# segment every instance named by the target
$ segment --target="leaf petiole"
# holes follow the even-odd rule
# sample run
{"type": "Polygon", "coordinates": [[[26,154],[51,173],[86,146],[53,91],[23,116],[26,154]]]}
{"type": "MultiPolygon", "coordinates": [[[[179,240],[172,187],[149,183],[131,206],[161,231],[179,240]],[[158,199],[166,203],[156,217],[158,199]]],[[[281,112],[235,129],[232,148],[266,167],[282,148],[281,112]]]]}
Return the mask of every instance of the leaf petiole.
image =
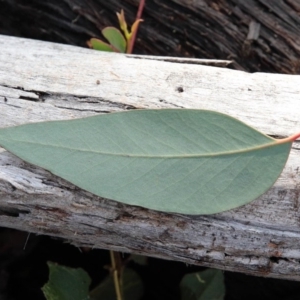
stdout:
{"type": "Polygon", "coordinates": [[[282,139],[277,139],[277,143],[282,144],[280,143],[292,142],[296,141],[299,137],[300,139],[300,132],[299,132],[295,134],[286,138],[282,139]]]}

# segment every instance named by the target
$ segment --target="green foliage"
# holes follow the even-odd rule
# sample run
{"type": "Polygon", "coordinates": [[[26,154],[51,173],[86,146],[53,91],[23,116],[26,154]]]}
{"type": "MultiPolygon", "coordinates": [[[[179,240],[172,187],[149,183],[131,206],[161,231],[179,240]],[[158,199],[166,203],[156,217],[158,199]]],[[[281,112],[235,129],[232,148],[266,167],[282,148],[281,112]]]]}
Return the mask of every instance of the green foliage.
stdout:
{"type": "Polygon", "coordinates": [[[104,42],[101,40],[94,38],[93,38],[88,42],[90,47],[96,50],[110,52],[118,52],[118,50],[111,45],[108,45],[110,44],[104,42]]]}
{"type": "MultiPolygon", "coordinates": [[[[121,285],[123,297],[121,298],[124,300],[140,300],[143,295],[143,284],[141,279],[137,273],[129,268],[124,268],[121,274],[121,285]]],[[[109,275],[105,280],[90,293],[91,300],[103,300],[101,299],[110,300],[117,300],[116,295],[113,277],[109,275]]]]}
{"type": "Polygon", "coordinates": [[[126,50],[126,41],[125,39],[119,30],[113,27],[107,27],[101,31],[104,37],[108,40],[110,44],[120,52],[124,53],[126,50]]]}
{"type": "Polygon", "coordinates": [[[121,9],[121,13],[117,13],[118,18],[120,27],[123,32],[123,35],[117,28],[113,27],[107,27],[102,30],[103,35],[109,43],[109,44],[99,39],[95,38],[90,39],[88,42],[89,47],[93,48],[93,49],[102,51],[128,53],[130,52],[130,47],[132,40],[133,34],[137,31],[139,23],[143,20],[140,19],[136,20],[133,24],[130,32],[128,31],[124,13],[121,9]]]}
{"type": "Polygon", "coordinates": [[[144,266],[146,266],[148,263],[148,257],[143,255],[131,254],[131,260],[132,260],[137,264],[144,266]]]}
{"type": "MultiPolygon", "coordinates": [[[[91,281],[89,276],[82,268],[76,269],[67,267],[48,262],[49,270],[49,281],[43,286],[42,290],[47,300],[105,300],[116,300],[116,296],[113,276],[111,274],[93,290],[89,294],[89,286],[91,281]]],[[[121,273],[120,280],[121,284],[122,300],[140,300],[143,294],[143,284],[138,274],[134,271],[128,268],[124,267],[121,273]]]]}
{"type": "Polygon", "coordinates": [[[211,214],[234,208],[254,200],[272,186],[280,174],[287,160],[294,136],[284,140],[276,140],[263,134],[233,118],[213,111],[180,109],[163,109],[159,110],[137,110],[102,115],[74,120],[39,123],[0,129],[0,145],[28,162],[42,167],[86,190],[103,197],[116,200],[127,204],[136,205],[160,211],[190,214],[211,214]]]}
{"type": "Polygon", "coordinates": [[[89,300],[89,291],[90,279],[87,273],[81,268],[75,269],[63,266],[48,262],[49,270],[49,281],[43,286],[42,290],[47,300],[89,300]]]}
{"type": "MultiPolygon", "coordinates": [[[[118,299],[127,300],[138,300],[142,298],[144,292],[143,283],[139,275],[133,270],[125,266],[121,266],[120,279],[121,297],[117,298],[115,286],[116,283],[114,279],[113,272],[108,276],[95,288],[89,292],[89,287],[91,280],[88,274],[81,268],[76,269],[59,265],[54,263],[48,262],[49,270],[49,281],[43,286],[42,290],[47,300],[114,300],[118,299]]],[[[184,276],[180,284],[181,300],[223,300],[225,293],[225,289],[223,275],[222,271],[210,269],[200,272],[188,274],[184,276]]]]}
{"type": "Polygon", "coordinates": [[[103,51],[115,52],[119,52],[124,53],[126,50],[126,41],[124,37],[118,29],[114,27],[107,27],[102,30],[102,32],[103,36],[108,40],[110,44],[108,44],[98,39],[94,38],[90,39],[90,43],[93,49],[103,51]]]}
{"type": "Polygon", "coordinates": [[[200,272],[185,275],[180,284],[181,296],[181,300],[223,300],[225,295],[225,288],[223,275],[222,271],[218,270],[211,269],[207,269],[207,270],[200,272]]]}

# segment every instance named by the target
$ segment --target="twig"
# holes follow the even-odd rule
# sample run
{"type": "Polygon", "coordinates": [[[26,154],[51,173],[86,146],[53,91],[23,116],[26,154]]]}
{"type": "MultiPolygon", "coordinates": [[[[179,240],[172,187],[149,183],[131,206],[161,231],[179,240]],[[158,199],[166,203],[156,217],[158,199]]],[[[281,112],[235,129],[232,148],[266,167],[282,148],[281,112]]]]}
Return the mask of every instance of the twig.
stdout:
{"type": "Polygon", "coordinates": [[[118,300],[122,300],[122,296],[120,284],[120,275],[118,271],[118,268],[116,259],[115,255],[117,254],[114,251],[110,250],[110,255],[112,267],[112,270],[114,283],[117,299],[118,300]]]}
{"type": "MultiPolygon", "coordinates": [[[[130,40],[130,44],[128,45],[128,49],[127,53],[130,54],[132,53],[134,44],[135,44],[136,35],[138,30],[138,26],[137,29],[134,31],[130,40]]],[[[141,18],[142,14],[145,4],[145,0],[140,0],[138,11],[136,16],[136,20],[142,19],[141,18]]],[[[140,24],[136,25],[139,26],[139,25],[140,24]]]]}

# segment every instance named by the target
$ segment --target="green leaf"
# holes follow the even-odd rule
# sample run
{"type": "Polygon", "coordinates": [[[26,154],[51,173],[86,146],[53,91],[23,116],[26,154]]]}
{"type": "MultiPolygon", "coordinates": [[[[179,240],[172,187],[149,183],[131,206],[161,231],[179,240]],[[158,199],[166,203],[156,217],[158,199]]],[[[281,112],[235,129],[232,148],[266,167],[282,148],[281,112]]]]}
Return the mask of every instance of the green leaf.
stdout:
{"type": "MultiPolygon", "coordinates": [[[[141,279],[137,273],[133,270],[129,268],[125,268],[121,276],[122,288],[122,292],[125,300],[140,300],[143,295],[143,284],[141,279]]],[[[112,276],[108,276],[105,280],[90,293],[91,300],[116,300],[116,296],[113,278],[112,276]]]]}
{"type": "Polygon", "coordinates": [[[224,299],[225,293],[225,288],[223,275],[222,271],[218,270],[211,269],[207,269],[207,270],[200,272],[185,275],[180,284],[181,296],[181,300],[220,300],[224,299]]]}
{"type": "Polygon", "coordinates": [[[89,299],[89,286],[91,281],[87,273],[81,268],[75,269],[63,266],[48,262],[49,270],[50,270],[49,277],[49,281],[41,288],[47,300],[85,300],[89,299]]]}
{"type": "Polygon", "coordinates": [[[125,53],[126,49],[126,41],[124,37],[120,31],[117,28],[113,27],[107,27],[102,30],[103,37],[104,36],[109,42],[109,43],[119,51],[122,53],[125,53]]]}
{"type": "Polygon", "coordinates": [[[254,200],[270,188],[279,176],[286,162],[293,140],[299,135],[283,140],[276,140],[261,133],[233,118],[213,111],[178,109],[162,109],[158,110],[135,110],[101,115],[75,120],[47,122],[0,129],[0,145],[28,162],[42,167],[84,189],[100,196],[129,204],[161,211],[190,214],[211,214],[234,208],[254,200]]]}
{"type": "Polygon", "coordinates": [[[143,255],[131,254],[131,260],[132,260],[137,264],[145,266],[148,264],[148,257],[143,255]]]}
{"type": "Polygon", "coordinates": [[[115,52],[115,49],[110,45],[106,43],[99,39],[93,38],[91,40],[90,38],[89,44],[93,49],[101,51],[111,52],[115,52]]]}

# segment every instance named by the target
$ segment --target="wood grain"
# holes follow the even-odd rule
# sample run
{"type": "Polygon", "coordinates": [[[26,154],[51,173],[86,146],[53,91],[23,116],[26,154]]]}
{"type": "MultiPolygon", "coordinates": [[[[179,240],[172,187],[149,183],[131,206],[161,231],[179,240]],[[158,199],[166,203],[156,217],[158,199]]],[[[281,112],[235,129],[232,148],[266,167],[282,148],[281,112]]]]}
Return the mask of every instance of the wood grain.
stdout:
{"type": "MultiPolygon", "coordinates": [[[[0,225],[7,227],[63,238],[74,244],[136,253],[262,276],[300,280],[300,214],[299,210],[300,192],[300,143],[296,140],[284,171],[272,189],[252,203],[231,211],[210,216],[195,216],[168,214],[125,205],[95,196],[80,189],[40,168],[27,164],[6,151],[0,152],[0,225]]],[[[171,62],[133,57],[117,54],[103,53],[76,47],[9,37],[0,35],[0,127],[50,120],[70,119],[128,109],[176,107],[210,109],[229,114],[272,136],[285,137],[300,130],[299,76],[256,73],[252,74],[216,67],[178,62],[171,62]]]]}

